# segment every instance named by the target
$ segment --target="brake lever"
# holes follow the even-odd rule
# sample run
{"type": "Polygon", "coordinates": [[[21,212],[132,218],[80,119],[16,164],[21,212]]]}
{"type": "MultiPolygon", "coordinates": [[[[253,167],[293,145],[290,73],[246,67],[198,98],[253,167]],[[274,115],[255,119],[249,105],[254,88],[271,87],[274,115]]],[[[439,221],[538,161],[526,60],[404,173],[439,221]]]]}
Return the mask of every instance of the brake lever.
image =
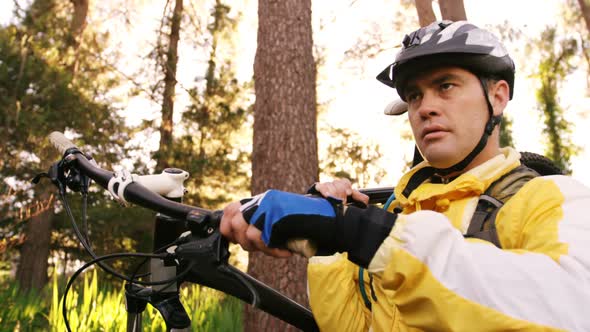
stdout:
{"type": "Polygon", "coordinates": [[[218,230],[222,215],[224,211],[218,210],[207,213],[199,210],[191,210],[186,217],[186,227],[190,230],[192,235],[199,238],[204,238],[208,237],[218,230]]]}
{"type": "Polygon", "coordinates": [[[59,161],[52,164],[49,169],[47,173],[43,172],[36,175],[31,181],[35,185],[39,183],[42,178],[48,178],[58,189],[60,193],[65,194],[66,182],[66,178],[64,172],[64,165],[63,161],[59,161]]]}

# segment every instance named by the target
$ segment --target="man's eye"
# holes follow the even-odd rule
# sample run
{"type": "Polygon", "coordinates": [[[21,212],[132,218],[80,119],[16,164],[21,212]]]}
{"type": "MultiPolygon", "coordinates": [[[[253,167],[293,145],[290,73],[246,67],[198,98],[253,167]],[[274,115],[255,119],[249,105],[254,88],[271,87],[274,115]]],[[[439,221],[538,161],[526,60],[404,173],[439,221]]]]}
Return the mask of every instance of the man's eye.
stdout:
{"type": "Polygon", "coordinates": [[[440,89],[443,91],[445,91],[449,90],[454,87],[454,84],[450,83],[443,83],[440,85],[440,89]]]}
{"type": "Polygon", "coordinates": [[[406,100],[409,104],[410,103],[418,99],[419,98],[419,94],[417,93],[409,93],[408,95],[407,93],[406,100]]]}

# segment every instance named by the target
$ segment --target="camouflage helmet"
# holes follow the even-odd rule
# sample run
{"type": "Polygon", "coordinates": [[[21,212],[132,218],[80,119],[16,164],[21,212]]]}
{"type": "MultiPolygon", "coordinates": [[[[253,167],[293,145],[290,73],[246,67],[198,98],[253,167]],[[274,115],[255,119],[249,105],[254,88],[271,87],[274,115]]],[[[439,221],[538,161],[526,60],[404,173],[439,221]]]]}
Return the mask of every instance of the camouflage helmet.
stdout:
{"type": "Polygon", "coordinates": [[[429,69],[442,66],[455,66],[463,68],[480,77],[492,77],[505,80],[510,88],[510,100],[513,95],[515,66],[506,49],[500,41],[490,32],[465,21],[454,22],[446,20],[433,23],[417,30],[404,37],[401,50],[397,55],[394,62],[385,68],[376,78],[381,82],[396,89],[400,97],[405,100],[404,92],[408,79],[429,69]]]}

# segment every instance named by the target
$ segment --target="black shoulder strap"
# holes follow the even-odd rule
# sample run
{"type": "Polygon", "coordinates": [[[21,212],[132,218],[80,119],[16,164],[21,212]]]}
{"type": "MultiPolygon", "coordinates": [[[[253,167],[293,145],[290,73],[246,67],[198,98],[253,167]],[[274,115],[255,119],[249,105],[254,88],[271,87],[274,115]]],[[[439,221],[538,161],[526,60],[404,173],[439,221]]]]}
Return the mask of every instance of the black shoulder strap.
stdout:
{"type": "Polygon", "coordinates": [[[520,165],[491,184],[484,194],[481,195],[467,231],[464,236],[467,238],[478,238],[492,243],[499,248],[502,248],[498,237],[495,223],[497,214],[502,206],[529,181],[540,174],[524,165],[520,165]]]}
{"type": "Polygon", "coordinates": [[[481,195],[478,202],[477,207],[473,215],[466,234],[463,236],[468,237],[478,238],[492,243],[499,248],[502,248],[498,238],[495,226],[495,218],[498,212],[504,203],[488,195],[481,195]]]}

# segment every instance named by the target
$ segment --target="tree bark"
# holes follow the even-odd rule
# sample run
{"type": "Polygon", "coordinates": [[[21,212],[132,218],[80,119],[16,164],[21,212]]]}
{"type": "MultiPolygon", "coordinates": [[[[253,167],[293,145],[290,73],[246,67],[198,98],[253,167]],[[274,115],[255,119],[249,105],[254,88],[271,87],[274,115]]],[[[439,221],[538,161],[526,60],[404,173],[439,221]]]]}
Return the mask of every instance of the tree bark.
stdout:
{"type": "Polygon", "coordinates": [[[178,46],[180,31],[180,26],[183,9],[183,0],[176,0],[172,18],[168,47],[164,71],[165,72],[162,111],[162,120],[160,130],[160,142],[156,169],[160,170],[169,167],[169,150],[172,145],[173,132],[174,99],[175,97],[176,75],[178,59],[178,46]]]}
{"type": "Polygon", "coordinates": [[[87,24],[87,19],[89,4],[89,0],[70,0],[74,7],[74,11],[72,16],[72,20],[70,24],[71,41],[70,42],[74,52],[74,59],[70,66],[70,70],[74,78],[78,70],[79,60],[79,56],[78,49],[81,43],[81,37],[84,30],[87,24]]]}
{"type": "Polygon", "coordinates": [[[590,33],[590,0],[578,0],[578,2],[580,6],[583,18],[584,18],[588,30],[590,33]]]}
{"type": "Polygon", "coordinates": [[[50,184],[43,185],[38,185],[36,197],[41,206],[33,206],[31,212],[33,216],[28,220],[25,229],[25,240],[20,249],[20,254],[16,278],[20,286],[22,291],[35,290],[41,290],[47,282],[48,259],[50,251],[51,232],[53,224],[53,212],[52,188],[50,184]]]}
{"type": "Polygon", "coordinates": [[[432,6],[432,0],[415,0],[415,4],[419,21],[420,27],[426,26],[435,21],[436,19],[432,6]]]}
{"type": "MultiPolygon", "coordinates": [[[[254,133],[252,161],[252,194],[257,194],[271,188],[301,193],[319,178],[317,145],[316,70],[312,51],[311,0],[287,0],[281,1],[259,0],[258,15],[258,41],[255,59],[254,70],[256,100],[254,106],[254,133]]],[[[307,301],[306,290],[306,259],[295,257],[287,260],[270,258],[260,254],[252,254],[247,271],[256,278],[272,286],[296,301],[305,305],[307,301]]],[[[289,325],[262,312],[247,307],[244,326],[246,331],[277,331],[296,330],[289,325]]]]}
{"type": "Polygon", "coordinates": [[[84,30],[87,24],[87,17],[89,5],[89,0],[70,0],[74,6],[74,11],[71,22],[70,26],[70,30],[75,42],[79,44],[78,38],[84,30]]]}
{"type": "MultiPolygon", "coordinates": [[[[581,13],[586,25],[588,33],[590,33],[590,0],[578,0],[579,5],[581,13]]],[[[582,49],[582,53],[584,57],[589,69],[590,67],[590,57],[588,53],[588,49],[584,42],[584,36],[587,34],[581,34],[581,41],[580,45],[582,49]]],[[[586,94],[589,95],[590,93],[590,75],[587,75],[586,78],[586,94]]]]}
{"type": "Polygon", "coordinates": [[[463,0],[439,0],[439,5],[441,12],[442,19],[445,20],[458,21],[467,19],[465,10],[463,0]]]}

